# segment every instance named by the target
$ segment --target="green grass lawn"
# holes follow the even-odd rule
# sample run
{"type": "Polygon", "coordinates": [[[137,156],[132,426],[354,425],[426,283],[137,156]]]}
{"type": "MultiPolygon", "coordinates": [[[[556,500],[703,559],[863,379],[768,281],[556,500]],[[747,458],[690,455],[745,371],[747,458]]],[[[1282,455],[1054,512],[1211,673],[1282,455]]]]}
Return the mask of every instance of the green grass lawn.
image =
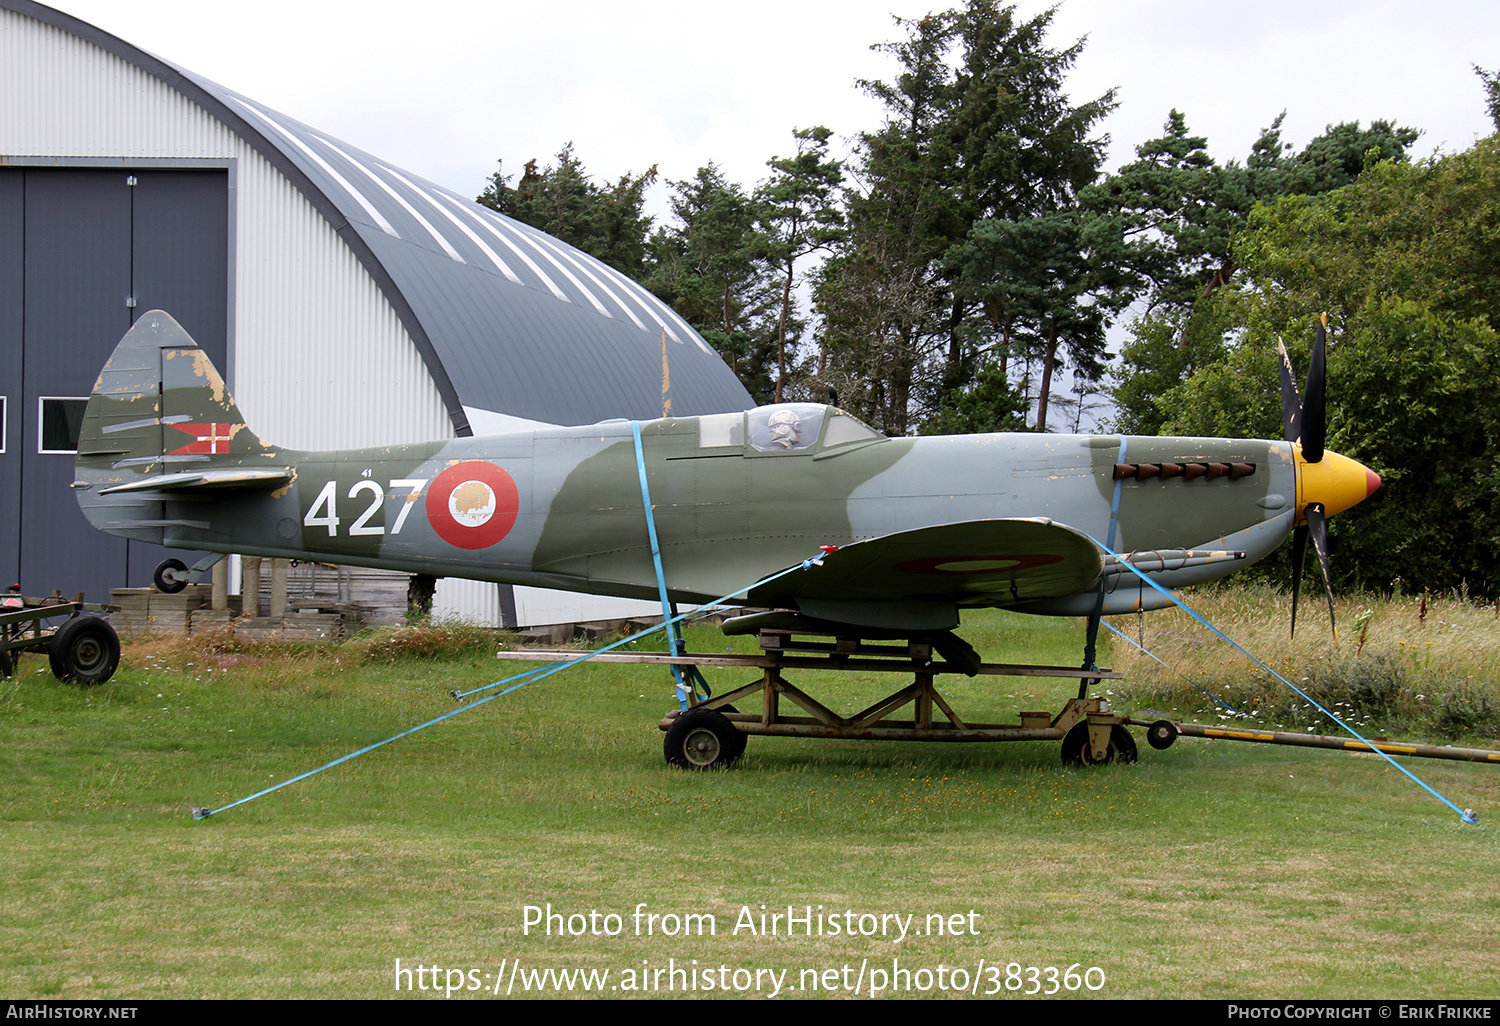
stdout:
{"type": "MultiPolygon", "coordinates": [[[[433,997],[432,985],[520,991],[532,971],[608,970],[607,996],[661,996],[697,982],[701,993],[813,995],[881,982],[937,996],[1050,987],[1072,966],[1106,997],[1500,997],[1500,895],[1496,888],[1500,772],[1478,764],[1408,761],[1419,777],[1482,820],[1472,827],[1377,757],[1184,739],[1163,753],[1144,745],[1138,765],[1064,770],[1055,743],[936,745],[753,738],[735,770],[694,775],[666,767],[656,723],[671,700],[663,669],[592,664],[545,681],[297,784],[198,822],[189,807],[222,806],[455,707],[448,695],[518,671],[482,647],[444,646],[430,659],[391,654],[402,646],[368,641],[321,649],[229,649],[182,642],[131,645],[116,679],[90,691],[56,683],[33,656],[0,692],[0,830],[0,991],[10,998],[433,997]],[[761,910],[822,913],[823,936],[759,932],[761,910]],[[526,907],[548,905],[580,926],[592,911],[601,935],[525,929],[526,907]],[[714,917],[714,935],[683,934],[681,916],[714,917]],[[832,915],[868,935],[829,934],[832,915]],[[654,928],[638,936],[634,914],[639,906],[654,928]]],[[[988,658],[1024,662],[1077,660],[1077,623],[988,614],[964,632],[988,658]]],[[[1059,709],[1076,684],[992,677],[944,685],[959,711],[1012,720],[1019,709],[1059,709]]],[[[877,685],[804,677],[816,695],[849,712],[877,685]]],[[[730,647],[705,629],[689,641],[696,651],[730,647]]],[[[710,670],[716,689],[745,676],[710,670]]],[[[563,994],[555,976],[539,984],[544,997],[563,994]]]]}

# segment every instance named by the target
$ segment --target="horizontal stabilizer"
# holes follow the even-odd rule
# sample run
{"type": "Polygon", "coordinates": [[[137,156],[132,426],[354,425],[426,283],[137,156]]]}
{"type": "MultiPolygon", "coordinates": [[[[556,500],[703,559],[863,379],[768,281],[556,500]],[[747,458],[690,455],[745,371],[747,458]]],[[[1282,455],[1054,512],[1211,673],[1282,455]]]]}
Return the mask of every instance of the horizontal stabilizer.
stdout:
{"type": "Polygon", "coordinates": [[[128,492],[199,489],[265,489],[285,484],[293,478],[292,468],[266,469],[262,470],[233,468],[224,468],[153,476],[102,490],[97,494],[104,495],[128,492]]]}

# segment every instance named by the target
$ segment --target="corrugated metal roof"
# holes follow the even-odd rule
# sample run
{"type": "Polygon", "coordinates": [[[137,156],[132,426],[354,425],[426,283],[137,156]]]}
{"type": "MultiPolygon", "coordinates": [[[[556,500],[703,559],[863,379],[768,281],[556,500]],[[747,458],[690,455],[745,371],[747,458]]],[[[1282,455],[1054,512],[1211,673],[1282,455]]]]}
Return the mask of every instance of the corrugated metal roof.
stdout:
{"type": "Polygon", "coordinates": [[[379,284],[419,348],[459,434],[469,434],[466,406],[545,423],[578,424],[614,417],[647,418],[662,414],[662,352],[665,345],[671,380],[672,413],[690,415],[745,409],[752,399],[720,358],[669,306],[611,267],[556,239],[370,155],[209,80],[153,56],[93,26],[29,0],[0,0],[0,5],[85,38],[179,90],[241,136],[286,175],[331,224],[379,284]]]}

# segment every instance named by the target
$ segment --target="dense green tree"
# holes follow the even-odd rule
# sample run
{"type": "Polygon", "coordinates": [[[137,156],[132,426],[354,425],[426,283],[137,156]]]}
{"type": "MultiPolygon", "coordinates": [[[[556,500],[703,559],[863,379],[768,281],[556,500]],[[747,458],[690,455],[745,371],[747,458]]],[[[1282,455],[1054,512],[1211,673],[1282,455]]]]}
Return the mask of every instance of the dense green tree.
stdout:
{"type": "Polygon", "coordinates": [[[961,262],[958,293],[973,299],[997,317],[995,325],[1007,342],[1001,352],[1018,347],[1040,354],[1041,368],[1037,394],[1036,430],[1046,431],[1053,379],[1065,351],[1082,377],[1096,380],[1102,375],[1107,309],[1096,301],[1100,279],[1082,241],[1077,210],[1018,220],[986,219],[975,224],[967,240],[950,252],[950,260],[961,262]]]}
{"type": "Polygon", "coordinates": [[[954,117],[963,174],[960,184],[961,208],[969,223],[964,237],[951,244],[944,258],[955,286],[943,380],[950,390],[962,381],[969,354],[962,343],[977,336],[971,326],[990,328],[989,338],[977,341],[985,351],[999,350],[1002,368],[1019,340],[1030,343],[1017,352],[1039,357],[1036,430],[1046,430],[1054,374],[1065,352],[1077,376],[1095,380],[1103,373],[1104,327],[1115,306],[1109,287],[1114,257],[1093,251],[1084,240],[1087,215],[1078,205],[1079,194],[1099,175],[1106,139],[1094,136],[1099,122],[1115,107],[1114,92],[1074,105],[1064,92],[1065,78],[1083,49],[1082,40],[1060,51],[1045,45],[1053,11],[1022,22],[1013,9],[975,3],[957,23],[965,62],[954,83],[960,98],[954,117]]]}
{"type": "Polygon", "coordinates": [[[492,174],[488,187],[476,200],[482,204],[538,228],[598,258],[638,281],[644,278],[648,234],[653,220],[643,213],[646,190],[658,179],[655,165],[639,175],[625,174],[611,186],[593,183],[569,142],[556,156],[556,164],[543,168],[533,159],[525,163],[520,180],[512,187],[502,165],[492,174]]]}
{"type": "Polygon", "coordinates": [[[1367,168],[1385,161],[1405,161],[1408,150],[1420,135],[1419,130],[1395,126],[1388,121],[1376,120],[1364,129],[1356,121],[1327,126],[1324,133],[1310,141],[1306,148],[1287,164],[1288,179],[1279,193],[1317,195],[1351,184],[1367,168]]]}
{"type": "Polygon", "coordinates": [[[896,19],[907,38],[873,48],[895,56],[902,69],[895,82],[862,81],[858,84],[886,107],[886,122],[880,130],[860,137],[853,187],[845,194],[849,230],[842,247],[824,268],[814,297],[823,319],[824,377],[838,386],[841,403],[891,435],[907,435],[911,425],[914,385],[944,331],[945,289],[941,281],[943,253],[963,228],[952,186],[957,157],[941,124],[950,104],[953,72],[946,62],[952,44],[954,11],[911,21],[896,19]]]}
{"type": "Polygon", "coordinates": [[[850,227],[859,242],[830,258],[818,274],[815,289],[816,307],[821,316],[822,342],[827,364],[820,364],[819,379],[838,391],[840,406],[890,435],[906,435],[910,423],[912,391],[937,307],[934,287],[923,266],[896,262],[908,253],[900,236],[889,230],[872,231],[869,223],[850,227]],[[902,276],[891,273],[898,267],[908,272],[902,276]]]}
{"type": "Polygon", "coordinates": [[[971,387],[959,390],[938,404],[937,411],[921,425],[921,434],[952,434],[1024,431],[1028,426],[1029,405],[1022,393],[1013,387],[1005,370],[991,359],[968,376],[972,382],[971,387]]]}
{"type": "Polygon", "coordinates": [[[645,284],[689,322],[719,352],[758,402],[769,402],[775,387],[772,374],[775,363],[774,341],[766,325],[771,307],[765,272],[766,239],[756,227],[760,212],[755,200],[738,185],[727,181],[713,163],[699,169],[693,180],[672,183],[672,222],[652,235],[651,269],[645,284]]]}
{"type": "Polygon", "coordinates": [[[1123,289],[1134,293],[1145,309],[1130,329],[1131,341],[1124,346],[1115,394],[1120,428],[1137,433],[1155,433],[1164,419],[1155,399],[1220,354],[1224,316],[1215,297],[1219,290],[1233,282],[1243,260],[1236,242],[1256,205],[1291,195],[1318,195],[1349,185],[1367,168],[1387,161],[1402,162],[1419,132],[1383,121],[1331,125],[1297,154],[1281,139],[1282,114],[1262,131],[1244,163],[1217,164],[1208,153],[1206,138],[1191,135],[1182,114],[1173,110],[1160,137],[1137,146],[1137,159],[1085,192],[1083,202],[1094,216],[1093,241],[1103,251],[1117,254],[1123,289]],[[1176,332],[1176,346],[1164,345],[1167,332],[1176,332]]]}
{"type": "Polygon", "coordinates": [[[1239,263],[1231,243],[1257,200],[1276,196],[1286,187],[1285,147],[1280,138],[1281,117],[1261,132],[1244,165],[1219,166],[1208,152],[1206,137],[1191,135],[1182,113],[1171,111],[1161,136],[1137,146],[1137,159],[1085,192],[1083,202],[1094,216],[1091,228],[1097,246],[1115,255],[1115,265],[1144,309],[1128,327],[1129,340],[1122,346],[1115,394],[1117,427],[1133,433],[1156,434],[1164,418],[1155,401],[1197,369],[1222,355],[1221,322],[1208,298],[1232,280],[1239,263]]]}
{"type": "Polygon", "coordinates": [[[976,278],[987,259],[970,251],[994,241],[970,238],[977,225],[988,220],[1014,223],[1063,214],[1073,206],[1078,190],[1097,174],[1103,141],[1089,136],[1113,105],[1113,93],[1083,104],[1071,104],[1062,87],[1083,43],[1058,51],[1045,45],[1051,10],[1028,20],[992,0],[970,0],[964,6],[911,21],[897,20],[906,38],[876,48],[894,56],[901,67],[893,81],[860,83],[887,109],[882,129],[861,137],[855,177],[859,185],[849,196],[849,235],[841,257],[831,263],[817,297],[834,358],[889,369],[886,381],[865,391],[880,395],[878,420],[887,431],[900,433],[961,399],[979,374],[1005,373],[1013,346],[1023,339],[1045,340],[1048,331],[1031,324],[1029,332],[986,299],[999,293],[976,278]]]}
{"type": "Polygon", "coordinates": [[[1329,446],[1379,472],[1385,484],[1373,498],[1331,521],[1341,574],[1373,585],[1439,589],[1460,585],[1490,597],[1500,590],[1493,568],[1500,557],[1500,470],[1493,456],[1500,441],[1500,396],[1493,370],[1500,358],[1500,204],[1500,137],[1490,137],[1466,152],[1411,164],[1388,160],[1368,169],[1352,184],[1324,195],[1287,197],[1254,212],[1238,248],[1247,278],[1222,298],[1240,330],[1227,338],[1227,355],[1159,397],[1169,432],[1279,437],[1274,343],[1284,336],[1299,366],[1306,366],[1311,311],[1327,309],[1333,323],[1328,358],[1330,397],[1329,446]]]}
{"type": "Polygon", "coordinates": [[[1127,325],[1127,338],[1121,345],[1119,366],[1111,392],[1115,405],[1115,426],[1120,430],[1136,434],[1158,434],[1167,416],[1160,401],[1198,370],[1212,364],[1226,355],[1225,334],[1230,328],[1231,311],[1225,303],[1205,300],[1195,307],[1162,307],[1137,317],[1127,325]]]}

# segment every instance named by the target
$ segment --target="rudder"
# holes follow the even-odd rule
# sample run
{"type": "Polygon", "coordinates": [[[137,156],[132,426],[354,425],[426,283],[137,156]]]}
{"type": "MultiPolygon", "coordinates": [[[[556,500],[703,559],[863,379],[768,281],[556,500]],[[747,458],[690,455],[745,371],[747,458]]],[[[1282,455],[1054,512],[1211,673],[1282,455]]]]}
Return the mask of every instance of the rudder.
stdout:
{"type": "Polygon", "coordinates": [[[159,310],[142,315],[122,339],[101,372],[85,412],[78,448],[78,463],[93,469],[120,469],[182,463],[188,466],[214,461],[215,456],[263,456],[271,449],[250,431],[219,373],[208,356],[171,315],[159,310]]]}
{"type": "Polygon", "coordinates": [[[120,341],[101,372],[85,411],[78,444],[74,484],[82,509],[96,528],[122,536],[163,543],[163,529],[175,526],[164,518],[159,490],[185,487],[180,479],[207,472],[218,476],[242,467],[259,478],[265,472],[251,469],[276,461],[280,453],[251,432],[212,360],[172,316],[156,309],[141,316],[120,341]]]}

